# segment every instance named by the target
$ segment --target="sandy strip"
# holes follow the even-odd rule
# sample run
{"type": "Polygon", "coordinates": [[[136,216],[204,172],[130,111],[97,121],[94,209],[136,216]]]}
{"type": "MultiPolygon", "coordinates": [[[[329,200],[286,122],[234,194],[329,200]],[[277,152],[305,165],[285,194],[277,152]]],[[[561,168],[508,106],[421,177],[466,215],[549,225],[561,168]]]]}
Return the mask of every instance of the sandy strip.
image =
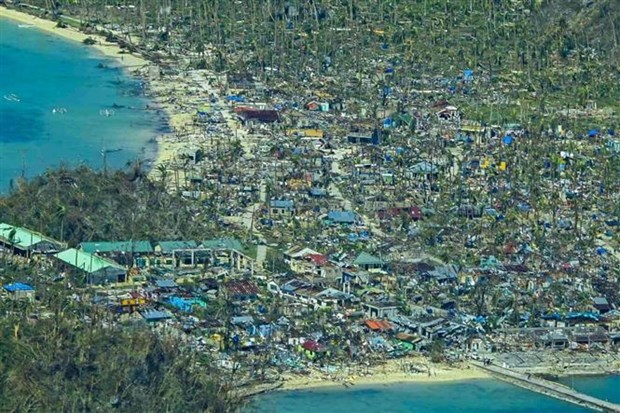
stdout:
{"type": "Polygon", "coordinates": [[[440,383],[490,378],[491,376],[480,370],[467,365],[456,368],[451,368],[441,365],[430,365],[430,376],[428,371],[420,373],[405,373],[397,366],[398,360],[388,362],[385,366],[381,366],[371,369],[368,375],[358,376],[336,377],[314,372],[308,376],[294,375],[286,375],[283,386],[278,390],[300,390],[331,387],[347,387],[354,388],[358,385],[369,386],[377,386],[400,383],[440,383]]]}
{"type": "MultiPolygon", "coordinates": [[[[196,80],[182,75],[160,79],[145,75],[144,79],[148,82],[150,94],[149,98],[155,101],[157,108],[164,111],[174,132],[156,137],[157,147],[157,156],[149,172],[152,178],[159,179],[161,175],[157,169],[157,165],[169,165],[175,163],[179,152],[187,148],[195,148],[204,143],[204,133],[193,125],[195,108],[205,103],[198,103],[197,99],[208,95],[211,88],[202,86],[198,96],[195,92],[197,87],[196,80]]],[[[152,63],[140,56],[127,53],[121,53],[120,47],[115,43],[106,42],[103,37],[94,35],[87,35],[72,28],[56,28],[56,22],[36,17],[26,13],[0,7],[0,18],[7,18],[22,24],[31,25],[43,31],[77,42],[82,42],[89,36],[98,42],[92,47],[107,57],[114,58],[120,66],[129,69],[135,69],[142,68],[152,63]]],[[[229,120],[234,118],[231,114],[225,113],[229,120]]],[[[173,174],[168,174],[168,180],[172,180],[173,174]]],[[[240,134],[244,134],[244,130],[239,130],[240,134]]]]}
{"type": "Polygon", "coordinates": [[[17,11],[0,6],[0,18],[7,18],[22,24],[32,25],[38,29],[48,33],[60,36],[66,39],[78,42],[82,42],[87,38],[92,38],[98,42],[92,46],[107,57],[115,58],[122,67],[131,68],[141,67],[149,63],[142,57],[131,54],[122,52],[120,48],[116,43],[106,42],[105,38],[97,35],[86,35],[70,27],[64,28],[56,28],[56,22],[39,18],[26,13],[17,11]]]}

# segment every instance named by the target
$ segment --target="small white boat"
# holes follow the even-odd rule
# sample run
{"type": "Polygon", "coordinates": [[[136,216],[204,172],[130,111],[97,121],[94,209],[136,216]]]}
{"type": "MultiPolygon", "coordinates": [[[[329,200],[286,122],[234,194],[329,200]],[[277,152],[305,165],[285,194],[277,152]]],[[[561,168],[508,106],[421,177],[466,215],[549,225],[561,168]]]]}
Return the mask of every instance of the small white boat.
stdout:
{"type": "Polygon", "coordinates": [[[19,23],[18,28],[29,28],[36,27],[32,24],[20,24],[19,23]]]}
{"type": "Polygon", "coordinates": [[[67,113],[67,109],[65,108],[53,108],[52,111],[53,114],[63,114],[67,113]]]}
{"type": "Polygon", "coordinates": [[[100,110],[100,115],[105,116],[107,117],[112,116],[115,114],[114,110],[104,109],[105,110],[100,110]]]}
{"type": "Polygon", "coordinates": [[[16,102],[20,102],[20,98],[17,95],[13,94],[8,94],[3,96],[5,100],[10,101],[16,102]]]}

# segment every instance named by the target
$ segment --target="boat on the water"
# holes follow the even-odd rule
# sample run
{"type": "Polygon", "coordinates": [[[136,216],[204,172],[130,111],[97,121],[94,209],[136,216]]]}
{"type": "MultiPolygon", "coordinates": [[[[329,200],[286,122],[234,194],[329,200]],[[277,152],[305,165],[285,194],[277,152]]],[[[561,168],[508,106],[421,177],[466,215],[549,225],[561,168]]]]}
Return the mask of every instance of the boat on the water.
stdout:
{"type": "Polygon", "coordinates": [[[10,101],[16,102],[20,102],[20,98],[17,95],[13,94],[8,94],[3,96],[5,100],[10,101]]]}
{"type": "Polygon", "coordinates": [[[112,116],[115,114],[114,110],[107,109],[103,109],[101,110],[100,111],[100,115],[105,116],[107,117],[112,116]]]}
{"type": "Polygon", "coordinates": [[[31,28],[36,27],[32,24],[18,24],[18,28],[31,28]]]}

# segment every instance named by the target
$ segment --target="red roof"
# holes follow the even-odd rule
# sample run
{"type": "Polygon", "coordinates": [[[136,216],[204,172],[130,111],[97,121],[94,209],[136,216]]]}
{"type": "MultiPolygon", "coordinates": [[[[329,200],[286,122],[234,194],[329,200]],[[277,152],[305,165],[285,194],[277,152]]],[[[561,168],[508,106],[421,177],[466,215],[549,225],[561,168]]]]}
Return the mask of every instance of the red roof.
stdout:
{"type": "Polygon", "coordinates": [[[310,351],[316,352],[320,352],[325,350],[324,346],[313,340],[306,340],[302,345],[303,348],[310,351]]]}
{"type": "Polygon", "coordinates": [[[371,319],[365,321],[365,325],[369,328],[374,331],[384,331],[393,329],[393,325],[389,322],[384,320],[377,320],[371,319]]]}
{"type": "Polygon", "coordinates": [[[321,254],[308,254],[306,257],[316,265],[321,266],[327,263],[328,261],[327,257],[321,254]]]}
{"type": "Polygon", "coordinates": [[[231,280],[225,284],[226,289],[231,293],[239,295],[256,295],[260,292],[257,286],[251,282],[246,280],[231,280]]]}

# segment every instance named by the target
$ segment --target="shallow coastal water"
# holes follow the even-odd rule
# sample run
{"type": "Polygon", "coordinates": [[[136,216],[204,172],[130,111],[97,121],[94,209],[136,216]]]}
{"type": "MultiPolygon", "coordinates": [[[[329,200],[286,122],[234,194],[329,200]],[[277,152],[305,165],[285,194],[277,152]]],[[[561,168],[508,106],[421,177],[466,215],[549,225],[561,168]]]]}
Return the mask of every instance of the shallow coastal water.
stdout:
{"type": "Polygon", "coordinates": [[[620,404],[620,375],[611,375],[607,376],[592,376],[570,377],[560,378],[559,382],[575,389],[581,392],[613,403],[620,404]]]}
{"type": "Polygon", "coordinates": [[[247,412],[269,413],[278,412],[313,413],[317,412],[326,413],[372,413],[376,412],[407,413],[417,412],[424,413],[480,413],[484,412],[495,413],[528,413],[533,412],[560,413],[587,412],[588,410],[498,381],[490,379],[482,379],[459,382],[441,383],[406,383],[374,387],[356,386],[350,389],[338,388],[324,388],[313,390],[277,392],[259,397],[247,412]]]}
{"type": "Polygon", "coordinates": [[[23,174],[32,177],[60,164],[73,165],[85,163],[99,170],[103,165],[102,149],[107,151],[106,162],[109,168],[122,168],[128,161],[155,157],[156,145],[148,141],[161,134],[160,129],[164,127],[163,118],[154,111],[144,110],[148,102],[141,94],[141,82],[125,73],[114,59],[107,58],[87,46],[42,32],[33,27],[26,27],[7,19],[0,19],[0,193],[7,191],[11,180],[23,174]]]}

